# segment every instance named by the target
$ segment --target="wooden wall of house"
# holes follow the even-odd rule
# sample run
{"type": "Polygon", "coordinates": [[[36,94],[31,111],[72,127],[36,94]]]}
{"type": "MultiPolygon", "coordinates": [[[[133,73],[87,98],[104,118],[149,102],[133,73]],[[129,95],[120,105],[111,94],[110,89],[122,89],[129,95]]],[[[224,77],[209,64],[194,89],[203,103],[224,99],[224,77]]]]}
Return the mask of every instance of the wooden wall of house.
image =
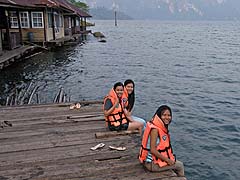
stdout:
{"type": "MultiPolygon", "coordinates": [[[[29,41],[29,37],[28,33],[31,32],[33,33],[33,42],[43,42],[44,40],[44,29],[42,28],[23,28],[22,31],[22,40],[25,41],[29,41]]],[[[16,33],[20,31],[17,29],[10,29],[10,33],[16,33]]]]}
{"type": "Polygon", "coordinates": [[[21,46],[21,42],[20,44],[21,41],[19,29],[9,29],[10,35],[10,42],[7,42],[11,44],[9,48],[5,48],[8,49],[14,49],[20,46],[21,46]]]}
{"type": "Polygon", "coordinates": [[[56,35],[56,39],[63,38],[64,36],[64,28],[63,27],[59,27],[59,32],[54,35],[56,35]]]}
{"type": "Polygon", "coordinates": [[[75,28],[74,26],[73,33],[76,34],[80,34],[80,30],[81,32],[80,27],[81,26],[76,26],[75,28]]]}
{"type": "Polygon", "coordinates": [[[31,32],[33,33],[33,42],[41,42],[45,41],[44,34],[44,28],[27,28],[25,29],[26,28],[22,29],[22,35],[23,41],[29,41],[29,37],[28,33],[31,32]]]}
{"type": "Polygon", "coordinates": [[[71,17],[66,16],[68,17],[64,17],[64,32],[65,36],[72,36],[72,31],[71,24],[69,24],[69,18],[71,17]]]}
{"type": "MultiPolygon", "coordinates": [[[[46,41],[50,41],[54,39],[53,34],[53,28],[51,27],[49,27],[48,16],[46,12],[45,16],[46,28],[46,41]]],[[[64,22],[63,21],[62,23],[62,25],[63,27],[55,27],[55,39],[63,38],[64,37],[64,22]]],[[[61,11],[58,11],[58,12],[60,15],[62,19],[62,22],[63,20],[64,21],[63,15],[61,11]]]]}
{"type": "Polygon", "coordinates": [[[46,32],[47,36],[47,38],[46,36],[47,41],[53,40],[53,29],[51,28],[47,28],[46,32]]]}
{"type": "MultiPolygon", "coordinates": [[[[46,33],[47,37],[46,35],[46,41],[47,41],[53,40],[53,29],[52,28],[48,28],[46,29],[46,33]]],[[[60,27],[59,30],[58,34],[56,31],[55,33],[55,37],[56,39],[61,38],[65,37],[64,36],[64,27],[60,27]]]]}

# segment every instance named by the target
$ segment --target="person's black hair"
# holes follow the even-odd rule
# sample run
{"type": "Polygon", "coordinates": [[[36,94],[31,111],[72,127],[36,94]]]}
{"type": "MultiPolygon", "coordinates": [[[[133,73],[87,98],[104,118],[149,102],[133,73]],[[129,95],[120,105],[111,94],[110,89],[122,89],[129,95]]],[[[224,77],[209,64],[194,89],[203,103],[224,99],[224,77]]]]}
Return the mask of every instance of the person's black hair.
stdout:
{"type": "Polygon", "coordinates": [[[120,86],[124,87],[125,86],[121,83],[123,82],[118,82],[116,83],[115,83],[113,87],[114,91],[115,91],[118,86],[120,86]]]}
{"type": "Polygon", "coordinates": [[[135,99],[135,90],[134,92],[135,86],[134,81],[130,79],[127,79],[124,83],[125,88],[128,84],[133,84],[133,92],[130,94],[128,94],[128,106],[125,108],[129,111],[131,111],[134,105],[135,99]]]}
{"type": "MultiPolygon", "coordinates": [[[[170,110],[169,111],[172,118],[172,112],[170,107],[166,105],[161,105],[163,106],[160,106],[157,110],[155,114],[156,115],[162,120],[161,117],[166,110],[170,110]]],[[[166,127],[167,127],[169,126],[165,124],[163,120],[163,122],[166,127]]]]}

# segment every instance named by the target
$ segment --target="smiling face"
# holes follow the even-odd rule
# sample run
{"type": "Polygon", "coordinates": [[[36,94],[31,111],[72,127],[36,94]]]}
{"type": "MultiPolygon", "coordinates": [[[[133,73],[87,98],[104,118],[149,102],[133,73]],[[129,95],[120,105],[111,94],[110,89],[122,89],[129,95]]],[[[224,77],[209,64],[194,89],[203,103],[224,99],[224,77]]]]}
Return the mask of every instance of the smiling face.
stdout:
{"type": "Polygon", "coordinates": [[[133,83],[130,83],[125,86],[125,87],[129,95],[130,94],[133,92],[134,88],[134,87],[133,83]]]}
{"type": "Polygon", "coordinates": [[[170,111],[167,109],[164,111],[163,112],[161,116],[161,118],[164,123],[164,124],[168,125],[171,121],[172,118],[171,115],[170,111]]]}
{"type": "Polygon", "coordinates": [[[116,95],[117,93],[118,98],[121,98],[123,94],[123,86],[117,86],[115,89],[116,95]]]}

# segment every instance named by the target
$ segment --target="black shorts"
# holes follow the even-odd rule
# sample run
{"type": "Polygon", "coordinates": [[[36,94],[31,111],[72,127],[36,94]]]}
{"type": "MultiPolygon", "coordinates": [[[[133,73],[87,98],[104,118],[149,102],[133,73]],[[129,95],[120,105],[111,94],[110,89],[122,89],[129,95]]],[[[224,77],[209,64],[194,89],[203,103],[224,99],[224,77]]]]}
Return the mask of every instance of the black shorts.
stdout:
{"type": "Polygon", "coordinates": [[[110,125],[109,123],[108,127],[110,131],[116,131],[127,130],[129,125],[129,123],[124,123],[126,124],[122,124],[118,126],[110,125]]]}

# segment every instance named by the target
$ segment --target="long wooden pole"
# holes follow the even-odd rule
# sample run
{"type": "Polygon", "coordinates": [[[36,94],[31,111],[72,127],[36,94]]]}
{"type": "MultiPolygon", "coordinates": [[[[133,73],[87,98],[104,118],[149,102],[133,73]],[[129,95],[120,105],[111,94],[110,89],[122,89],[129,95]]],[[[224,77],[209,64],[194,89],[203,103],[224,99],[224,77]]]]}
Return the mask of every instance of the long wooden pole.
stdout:
{"type": "Polygon", "coordinates": [[[117,26],[117,14],[116,9],[114,13],[115,15],[115,26],[117,26]]]}

